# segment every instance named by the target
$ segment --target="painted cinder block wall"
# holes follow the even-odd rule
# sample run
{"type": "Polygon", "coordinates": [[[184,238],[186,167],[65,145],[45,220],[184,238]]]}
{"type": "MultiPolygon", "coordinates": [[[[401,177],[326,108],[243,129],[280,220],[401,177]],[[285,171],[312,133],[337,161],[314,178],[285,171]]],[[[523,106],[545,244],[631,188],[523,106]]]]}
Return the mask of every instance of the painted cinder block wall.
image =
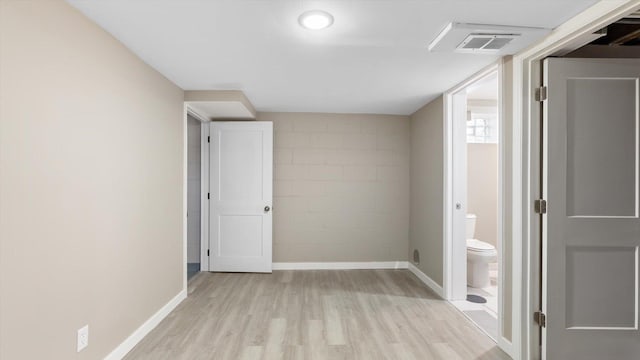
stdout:
{"type": "Polygon", "coordinates": [[[274,122],[274,221],[273,256],[274,262],[400,261],[407,261],[409,217],[409,116],[297,113],[258,113],[258,120],[274,122]]]}

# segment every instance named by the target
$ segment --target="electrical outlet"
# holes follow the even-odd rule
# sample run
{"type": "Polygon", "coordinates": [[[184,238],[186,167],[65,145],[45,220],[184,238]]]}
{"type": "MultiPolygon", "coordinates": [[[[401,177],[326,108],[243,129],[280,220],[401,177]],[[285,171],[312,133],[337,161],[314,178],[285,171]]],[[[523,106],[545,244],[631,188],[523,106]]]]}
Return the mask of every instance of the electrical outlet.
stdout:
{"type": "Polygon", "coordinates": [[[85,326],[78,330],[77,333],[77,352],[81,351],[88,346],[89,340],[89,329],[88,325],[85,325],[85,326]]]}

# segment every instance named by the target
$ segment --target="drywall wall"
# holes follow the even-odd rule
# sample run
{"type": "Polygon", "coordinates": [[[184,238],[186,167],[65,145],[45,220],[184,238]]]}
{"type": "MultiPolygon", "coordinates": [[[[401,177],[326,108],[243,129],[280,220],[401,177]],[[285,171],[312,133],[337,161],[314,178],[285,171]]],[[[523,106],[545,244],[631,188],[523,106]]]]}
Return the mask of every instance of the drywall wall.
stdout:
{"type": "Polygon", "coordinates": [[[513,198],[522,195],[513,193],[513,150],[516,146],[520,146],[520,139],[514,139],[513,132],[513,124],[515,120],[513,113],[513,105],[514,101],[513,92],[514,72],[512,56],[508,56],[503,59],[501,79],[502,113],[502,136],[501,141],[503,145],[502,159],[500,159],[502,167],[502,180],[501,184],[503,195],[500,200],[502,205],[502,219],[501,227],[502,235],[501,251],[504,255],[502,264],[503,289],[502,294],[504,294],[502,303],[503,313],[502,334],[507,341],[512,341],[513,317],[513,290],[514,286],[513,269],[513,215],[513,198]]]}
{"type": "Polygon", "coordinates": [[[409,118],[404,116],[289,113],[258,113],[258,120],[274,122],[274,198],[273,209],[274,225],[273,256],[274,262],[400,261],[407,260],[409,205],[409,118]]]}
{"type": "Polygon", "coordinates": [[[148,66],[112,37],[65,2],[56,0],[2,0],[0,7],[0,359],[102,359],[151,316],[180,292],[183,284],[183,91],[148,66]],[[87,323],[89,327],[89,347],[76,353],[76,331],[87,323]]]}
{"type": "Polygon", "coordinates": [[[443,285],[443,247],[444,243],[443,232],[444,182],[444,165],[443,161],[444,147],[444,136],[443,97],[440,96],[413,114],[410,121],[411,135],[411,168],[410,172],[411,198],[409,259],[413,259],[413,251],[418,250],[420,254],[420,262],[416,266],[439,285],[443,285]]]}
{"type": "Polygon", "coordinates": [[[469,143],[467,146],[467,212],[476,214],[475,238],[493,245],[497,247],[498,231],[498,144],[493,143],[469,143]]]}
{"type": "Polygon", "coordinates": [[[188,133],[188,160],[187,206],[188,210],[187,214],[188,218],[187,241],[187,258],[189,263],[200,263],[201,247],[200,248],[201,232],[201,122],[188,114],[187,134],[188,133]]]}

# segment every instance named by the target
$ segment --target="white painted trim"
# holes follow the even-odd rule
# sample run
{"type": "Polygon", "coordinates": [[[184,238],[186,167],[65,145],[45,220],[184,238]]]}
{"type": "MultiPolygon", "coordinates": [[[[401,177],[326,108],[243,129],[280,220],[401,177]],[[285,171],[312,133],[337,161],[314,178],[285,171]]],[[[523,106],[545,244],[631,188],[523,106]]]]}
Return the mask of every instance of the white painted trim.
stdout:
{"type": "Polygon", "coordinates": [[[188,117],[189,111],[187,106],[185,104],[183,111],[183,124],[182,128],[183,132],[183,170],[182,193],[183,197],[182,206],[182,218],[183,256],[183,284],[182,289],[186,294],[188,281],[187,277],[188,267],[187,269],[188,257],[188,221],[187,217],[188,205],[188,117]]]}
{"type": "Polygon", "coordinates": [[[190,103],[185,102],[185,106],[187,109],[188,114],[192,116],[198,120],[203,123],[210,122],[207,118],[201,115],[194,109],[189,105],[190,103]]]}
{"type": "Polygon", "coordinates": [[[521,236],[523,227],[522,218],[523,199],[526,198],[523,174],[525,164],[523,160],[524,149],[526,145],[523,141],[524,126],[521,118],[515,109],[521,104],[520,88],[522,81],[519,63],[512,58],[512,94],[513,108],[510,116],[512,120],[511,159],[511,209],[511,234],[506,235],[511,237],[512,251],[512,336],[513,351],[512,356],[515,360],[526,359],[522,357],[524,351],[521,339],[522,328],[526,315],[522,312],[523,290],[527,287],[522,285],[523,273],[527,263],[523,261],[522,244],[524,240],[521,236]]]}
{"type": "Polygon", "coordinates": [[[273,270],[354,270],[377,269],[408,269],[408,261],[388,261],[386,262],[294,262],[275,262],[271,265],[273,270]]]}
{"type": "Polygon", "coordinates": [[[507,339],[500,335],[497,341],[498,346],[512,358],[515,360],[513,343],[511,342],[507,339]]]}
{"type": "Polygon", "coordinates": [[[109,354],[103,360],[121,360],[130,351],[148,334],[184,300],[187,298],[187,290],[185,289],[181,291],[172,299],[147,320],[109,354]]]}
{"type": "Polygon", "coordinates": [[[537,302],[533,295],[536,284],[531,280],[538,274],[537,264],[532,263],[531,254],[539,243],[539,224],[531,210],[534,197],[539,190],[536,185],[540,171],[532,168],[532,163],[538,163],[536,159],[538,155],[532,144],[532,126],[537,124],[539,112],[532,102],[532,90],[540,81],[535,67],[542,59],[568,47],[582,36],[596,31],[640,8],[640,0],[607,0],[599,2],[559,27],[541,41],[515,55],[513,59],[513,120],[513,195],[513,214],[512,237],[513,241],[514,315],[520,313],[519,317],[514,316],[512,337],[514,348],[514,360],[525,360],[539,357],[531,315],[535,309],[537,302]]]}
{"type": "Polygon", "coordinates": [[[410,271],[428,287],[433,291],[440,297],[444,299],[444,288],[424,273],[414,265],[408,262],[408,270],[410,271]]]}
{"type": "Polygon", "coordinates": [[[187,217],[188,203],[188,114],[201,122],[201,212],[201,238],[200,242],[201,246],[200,267],[200,271],[208,271],[209,267],[208,258],[206,254],[208,247],[208,213],[209,209],[206,195],[208,191],[209,169],[209,163],[208,158],[209,156],[207,139],[208,129],[207,125],[210,121],[200,115],[191,108],[186,101],[184,107],[185,111],[184,120],[184,138],[185,154],[184,163],[185,173],[183,181],[184,203],[185,210],[184,215],[185,222],[184,227],[184,264],[185,268],[184,273],[184,289],[187,289],[188,237],[188,221],[187,217]]]}
{"type": "MultiPolygon", "coordinates": [[[[498,232],[497,237],[497,250],[499,255],[498,268],[497,291],[497,301],[498,329],[497,340],[498,346],[507,352],[507,349],[503,348],[504,323],[505,313],[504,309],[505,283],[505,274],[504,267],[507,257],[504,250],[504,244],[505,238],[504,233],[506,218],[504,209],[505,205],[504,201],[512,196],[506,192],[505,181],[505,169],[504,165],[505,153],[510,147],[505,142],[505,123],[506,119],[504,112],[504,86],[503,79],[504,75],[503,70],[503,60],[500,60],[496,71],[497,75],[498,89],[498,102],[497,106],[499,126],[498,175],[498,211],[497,228],[498,232]]],[[[513,317],[513,311],[510,315],[513,317]]]]}
{"type": "MultiPolygon", "coordinates": [[[[500,253],[498,287],[498,338],[497,343],[506,353],[513,354],[513,344],[503,338],[504,304],[504,272],[502,268],[506,260],[507,255],[502,251],[503,245],[505,224],[508,220],[504,210],[505,201],[511,201],[512,194],[506,192],[505,181],[506,177],[504,160],[506,152],[510,150],[511,146],[505,143],[505,129],[503,68],[504,60],[500,59],[449,90],[443,94],[445,106],[444,111],[444,143],[445,178],[444,231],[444,275],[443,288],[444,298],[448,300],[463,300],[454,285],[462,282],[465,286],[466,293],[466,281],[460,278],[466,275],[466,270],[462,270],[466,265],[466,254],[462,254],[454,246],[453,230],[455,225],[453,219],[455,196],[454,162],[453,155],[454,150],[453,109],[454,96],[475,83],[497,73],[498,93],[498,100],[496,106],[499,119],[499,167],[498,181],[499,185],[498,198],[498,253],[500,253]]],[[[511,315],[512,319],[518,314],[512,311],[511,315]]]]}
{"type": "Polygon", "coordinates": [[[201,125],[201,212],[201,236],[200,243],[201,247],[200,266],[200,271],[209,271],[210,269],[209,257],[207,254],[209,247],[209,200],[206,195],[210,192],[209,174],[210,168],[210,163],[209,159],[210,153],[210,144],[207,139],[209,135],[209,122],[202,122],[201,125]]]}

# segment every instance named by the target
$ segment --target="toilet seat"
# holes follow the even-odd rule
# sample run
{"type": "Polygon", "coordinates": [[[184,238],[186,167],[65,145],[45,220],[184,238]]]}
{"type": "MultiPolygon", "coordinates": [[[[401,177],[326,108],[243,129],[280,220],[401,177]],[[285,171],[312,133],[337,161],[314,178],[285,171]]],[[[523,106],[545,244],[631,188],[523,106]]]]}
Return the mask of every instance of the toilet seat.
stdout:
{"type": "Polygon", "coordinates": [[[467,246],[467,250],[482,253],[488,252],[487,253],[495,252],[496,248],[492,245],[488,243],[481,241],[477,239],[468,239],[466,240],[467,246]]]}

